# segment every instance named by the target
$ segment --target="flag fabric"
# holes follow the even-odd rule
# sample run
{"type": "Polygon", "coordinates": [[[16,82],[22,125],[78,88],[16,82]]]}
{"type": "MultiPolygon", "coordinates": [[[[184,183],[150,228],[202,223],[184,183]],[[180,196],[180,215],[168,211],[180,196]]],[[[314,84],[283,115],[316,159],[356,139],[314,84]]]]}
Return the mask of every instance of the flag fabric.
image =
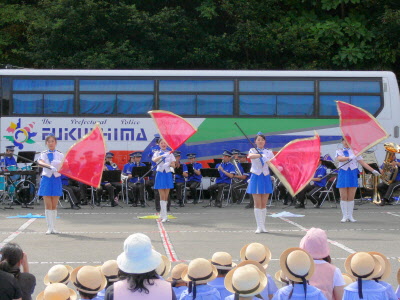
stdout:
{"type": "Polygon", "coordinates": [[[312,179],[318,166],[320,157],[320,138],[316,132],[314,137],[294,140],[290,142],[281,149],[268,163],[269,167],[285,186],[290,194],[294,196],[302,190],[312,179]]]}
{"type": "Polygon", "coordinates": [[[171,112],[160,110],[156,110],[154,111],[150,111],[148,112],[152,117],[161,136],[172,150],[173,151],[177,150],[181,145],[195,133],[197,132],[197,128],[196,128],[189,122],[183,118],[171,112]]]}
{"type": "Polygon", "coordinates": [[[83,137],[69,149],[65,156],[59,172],[60,173],[85,184],[97,188],[100,186],[104,165],[106,151],[103,133],[98,123],[96,124],[92,131],[83,137]]]}
{"type": "Polygon", "coordinates": [[[356,106],[340,101],[336,101],[340,120],[340,128],[344,138],[356,156],[361,154],[370,148],[389,137],[389,135],[385,130],[371,114],[365,110],[356,106]]]}

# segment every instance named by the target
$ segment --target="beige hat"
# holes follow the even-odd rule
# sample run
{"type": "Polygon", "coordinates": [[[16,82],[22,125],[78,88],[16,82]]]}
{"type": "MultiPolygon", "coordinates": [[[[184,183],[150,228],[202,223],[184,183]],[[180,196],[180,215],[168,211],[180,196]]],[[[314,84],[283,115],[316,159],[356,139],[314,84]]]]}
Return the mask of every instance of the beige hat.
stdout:
{"type": "Polygon", "coordinates": [[[400,286],[400,267],[397,273],[397,281],[400,286]]]}
{"type": "Polygon", "coordinates": [[[342,275],[345,282],[345,286],[346,286],[354,282],[355,282],[355,278],[346,273],[343,273],[342,275]]]}
{"type": "Polygon", "coordinates": [[[371,251],[373,252],[367,252],[372,255],[378,260],[380,267],[379,273],[373,278],[376,279],[381,280],[385,280],[390,277],[391,271],[391,265],[389,261],[386,256],[385,257],[382,253],[371,251]]]}
{"type": "Polygon", "coordinates": [[[119,280],[119,268],[116,260],[109,260],[103,263],[103,264],[100,268],[101,271],[108,281],[109,282],[115,282],[119,280]]]}
{"type": "Polygon", "coordinates": [[[67,265],[60,265],[60,264],[54,266],[50,268],[47,274],[45,275],[44,280],[44,284],[47,285],[54,283],[60,283],[67,284],[70,278],[70,275],[73,269],[71,266],[67,265]]]}
{"type": "Polygon", "coordinates": [[[185,263],[181,263],[179,264],[178,264],[172,268],[171,277],[168,278],[167,281],[175,282],[175,283],[179,282],[183,282],[182,278],[182,274],[186,269],[187,271],[188,265],[184,264],[185,263]]]}
{"type": "Polygon", "coordinates": [[[293,247],[286,250],[281,254],[280,259],[280,266],[283,273],[289,280],[296,282],[304,282],[304,280],[308,280],[312,277],[315,268],[313,259],[309,253],[304,250],[300,248],[293,247]]]}
{"type": "Polygon", "coordinates": [[[252,297],[258,294],[264,290],[267,285],[268,280],[264,272],[260,271],[258,268],[251,264],[247,264],[236,268],[228,272],[225,278],[224,283],[226,289],[230,292],[236,295],[243,297],[252,297]]]}
{"type": "Polygon", "coordinates": [[[170,273],[171,269],[171,263],[169,259],[166,256],[162,255],[161,254],[161,258],[162,260],[158,267],[156,268],[156,272],[159,276],[163,277],[167,276],[170,273]]]}
{"type": "Polygon", "coordinates": [[[45,290],[40,293],[36,298],[36,300],[67,300],[67,299],[71,300],[75,300],[77,299],[77,295],[75,291],[69,288],[64,284],[60,283],[55,283],[48,285],[45,290]]]}
{"type": "Polygon", "coordinates": [[[380,270],[380,266],[378,260],[372,255],[367,252],[357,252],[348,256],[345,262],[345,268],[346,272],[351,276],[363,279],[364,280],[370,280],[376,277],[380,270]]]}
{"type": "Polygon", "coordinates": [[[71,274],[71,280],[76,287],[76,289],[85,293],[92,294],[96,294],[107,286],[107,281],[105,277],[98,267],[88,266],[82,266],[74,269],[71,274]]]}
{"type": "Polygon", "coordinates": [[[287,285],[289,284],[289,281],[285,278],[287,277],[283,274],[282,270],[278,270],[275,274],[274,278],[279,282],[280,282],[287,285]]]}
{"type": "Polygon", "coordinates": [[[191,261],[188,266],[187,270],[183,271],[182,275],[182,279],[187,282],[194,281],[198,284],[206,283],[213,280],[217,277],[218,273],[216,267],[211,264],[211,262],[203,258],[198,258],[191,261]]]}
{"type": "Polygon", "coordinates": [[[263,245],[259,243],[253,243],[245,245],[241,250],[240,253],[240,257],[242,261],[249,260],[254,260],[260,263],[266,269],[268,266],[268,264],[271,259],[271,252],[268,247],[263,245]]]}
{"type": "Polygon", "coordinates": [[[265,274],[266,273],[265,269],[261,264],[256,261],[252,260],[245,260],[247,261],[243,261],[238,264],[237,267],[241,267],[247,265],[249,265],[253,267],[258,269],[260,271],[265,274]]]}
{"type": "Polygon", "coordinates": [[[229,253],[225,252],[217,252],[215,253],[214,253],[210,261],[218,270],[230,270],[236,267],[236,264],[232,262],[232,257],[229,253]]]}

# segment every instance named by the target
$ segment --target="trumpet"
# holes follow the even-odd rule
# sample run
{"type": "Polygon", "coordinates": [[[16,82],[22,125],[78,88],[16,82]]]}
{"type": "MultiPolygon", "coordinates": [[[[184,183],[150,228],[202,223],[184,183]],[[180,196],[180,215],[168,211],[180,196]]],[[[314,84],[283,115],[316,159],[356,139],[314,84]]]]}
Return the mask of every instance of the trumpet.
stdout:
{"type": "Polygon", "coordinates": [[[111,165],[114,169],[118,169],[118,167],[116,163],[112,163],[111,165]]]}

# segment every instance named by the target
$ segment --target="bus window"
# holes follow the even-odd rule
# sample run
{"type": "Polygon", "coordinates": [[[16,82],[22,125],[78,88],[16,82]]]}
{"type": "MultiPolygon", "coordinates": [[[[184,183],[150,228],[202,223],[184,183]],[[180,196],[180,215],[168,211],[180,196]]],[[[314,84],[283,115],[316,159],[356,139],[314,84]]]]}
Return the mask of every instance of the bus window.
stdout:
{"type": "Polygon", "coordinates": [[[374,115],[380,107],[381,103],[380,96],[372,96],[362,95],[358,96],[352,95],[354,96],[346,95],[320,95],[320,116],[338,116],[338,114],[335,101],[341,101],[355,105],[364,109],[374,115]]]}
{"type": "Polygon", "coordinates": [[[313,93],[314,91],[314,81],[279,81],[276,80],[272,81],[240,81],[239,86],[239,91],[242,92],[287,92],[300,93],[298,92],[313,93]]]}
{"type": "Polygon", "coordinates": [[[278,116],[312,116],[314,113],[314,96],[302,95],[277,95],[277,108],[278,116]]]}
{"type": "Polygon", "coordinates": [[[44,102],[44,114],[73,114],[74,112],[74,95],[70,94],[45,94],[44,96],[43,94],[44,102]]]}
{"type": "Polygon", "coordinates": [[[134,114],[147,114],[148,111],[153,109],[154,98],[153,94],[117,94],[117,113],[125,115],[134,114]]]}
{"type": "Polygon", "coordinates": [[[43,95],[41,94],[14,94],[13,97],[13,113],[16,114],[43,114],[43,95]]]}
{"type": "Polygon", "coordinates": [[[344,81],[338,80],[340,81],[320,81],[319,84],[321,93],[376,93],[381,93],[380,84],[378,81],[344,81]]]}
{"type": "Polygon", "coordinates": [[[13,90],[16,91],[70,91],[74,91],[74,80],[46,80],[42,79],[38,80],[24,79],[13,79],[13,90]]]}
{"type": "Polygon", "coordinates": [[[233,95],[198,95],[197,100],[198,101],[197,112],[198,115],[233,115],[233,95]]]}
{"type": "Polygon", "coordinates": [[[233,80],[227,81],[229,80],[159,80],[159,88],[160,92],[233,92],[234,88],[234,84],[233,80]]]}
{"type": "Polygon", "coordinates": [[[92,95],[86,94],[80,94],[80,114],[113,114],[115,110],[116,98],[116,94],[96,94],[92,95]]]}
{"type": "Polygon", "coordinates": [[[129,91],[133,92],[137,91],[146,92],[150,92],[154,91],[154,80],[80,80],[79,89],[86,92],[93,91],[109,91],[114,92],[129,91]]]}
{"type": "Polygon", "coordinates": [[[165,110],[173,112],[180,115],[195,115],[196,113],[196,95],[160,95],[160,102],[159,106],[161,110],[165,110]]]}
{"type": "Polygon", "coordinates": [[[241,95],[239,99],[239,114],[244,116],[247,115],[267,115],[272,116],[276,115],[276,95],[241,95]]]}

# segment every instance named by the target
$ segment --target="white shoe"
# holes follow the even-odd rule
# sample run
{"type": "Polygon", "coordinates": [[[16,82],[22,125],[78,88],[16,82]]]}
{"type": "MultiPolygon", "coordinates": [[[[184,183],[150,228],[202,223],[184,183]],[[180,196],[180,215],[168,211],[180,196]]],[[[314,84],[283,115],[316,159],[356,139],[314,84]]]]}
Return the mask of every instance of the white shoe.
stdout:
{"type": "Polygon", "coordinates": [[[168,219],[166,218],[164,218],[160,221],[163,223],[168,222],[168,219]]]}
{"type": "Polygon", "coordinates": [[[255,232],[257,234],[261,233],[261,230],[258,226],[255,232]]]}
{"type": "Polygon", "coordinates": [[[358,222],[351,216],[349,216],[348,221],[353,223],[356,222],[358,222]]]}
{"type": "Polygon", "coordinates": [[[348,221],[346,217],[343,217],[340,222],[344,223],[348,221]]]}
{"type": "Polygon", "coordinates": [[[52,233],[50,229],[49,228],[46,232],[46,235],[50,235],[52,233]]]}
{"type": "Polygon", "coordinates": [[[53,227],[53,231],[52,229],[51,234],[58,234],[61,232],[56,231],[53,227]]]}

